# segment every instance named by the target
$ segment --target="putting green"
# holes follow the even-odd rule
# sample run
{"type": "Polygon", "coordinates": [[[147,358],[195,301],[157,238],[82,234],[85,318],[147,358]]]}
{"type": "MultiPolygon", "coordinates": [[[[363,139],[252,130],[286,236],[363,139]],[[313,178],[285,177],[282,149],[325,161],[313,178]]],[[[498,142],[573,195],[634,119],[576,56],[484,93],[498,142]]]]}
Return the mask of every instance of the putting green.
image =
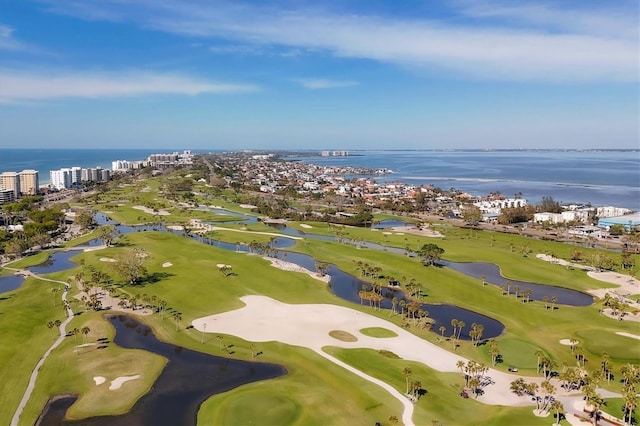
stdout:
{"type": "Polygon", "coordinates": [[[521,369],[536,369],[537,365],[537,359],[535,352],[541,348],[528,342],[513,338],[500,339],[499,348],[504,364],[517,367],[521,369]]]}
{"type": "Polygon", "coordinates": [[[346,342],[355,342],[358,340],[357,337],[345,331],[341,330],[333,330],[329,332],[330,336],[338,340],[346,342]]]}
{"type": "Polygon", "coordinates": [[[379,327],[371,327],[367,328],[359,329],[359,332],[366,336],[378,338],[384,338],[397,337],[397,334],[394,332],[385,328],[379,327]]]}

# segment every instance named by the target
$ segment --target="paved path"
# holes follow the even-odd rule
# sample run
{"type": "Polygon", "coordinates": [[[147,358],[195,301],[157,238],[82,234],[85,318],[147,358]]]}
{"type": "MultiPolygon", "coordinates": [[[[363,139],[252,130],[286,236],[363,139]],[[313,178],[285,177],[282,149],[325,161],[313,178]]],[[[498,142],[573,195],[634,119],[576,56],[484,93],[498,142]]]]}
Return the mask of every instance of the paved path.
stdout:
{"type": "MultiPolygon", "coordinates": [[[[45,352],[36,365],[30,377],[29,383],[12,419],[10,425],[13,426],[17,426],[20,417],[33,391],[38,375],[40,369],[52,351],[60,345],[64,340],[66,336],[66,327],[74,317],[73,311],[67,304],[67,319],[61,323],[59,328],[60,334],[58,338],[46,352],[45,352]]],[[[62,294],[61,299],[65,303],[68,290],[68,286],[66,282],[44,278],[36,275],[27,270],[26,275],[31,276],[37,279],[62,284],[65,289],[62,294]]]]}

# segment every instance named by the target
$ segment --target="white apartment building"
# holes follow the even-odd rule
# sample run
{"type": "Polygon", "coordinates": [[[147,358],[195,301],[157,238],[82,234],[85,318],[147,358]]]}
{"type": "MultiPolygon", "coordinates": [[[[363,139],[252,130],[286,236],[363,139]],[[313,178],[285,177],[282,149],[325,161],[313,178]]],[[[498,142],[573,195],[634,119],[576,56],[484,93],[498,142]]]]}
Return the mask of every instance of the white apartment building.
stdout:
{"type": "Polygon", "coordinates": [[[603,206],[596,209],[596,215],[599,218],[604,218],[622,216],[632,212],[630,209],[618,207],[608,206],[603,206]]]}
{"type": "Polygon", "coordinates": [[[14,199],[19,198],[20,194],[20,175],[16,172],[4,172],[0,174],[0,189],[11,190],[14,194],[14,199]]]}
{"type": "Polygon", "coordinates": [[[19,181],[20,193],[23,195],[36,195],[39,191],[39,173],[35,170],[29,169],[23,171],[19,173],[19,181]]]}
{"type": "Polygon", "coordinates": [[[57,170],[50,170],[50,185],[54,188],[60,190],[67,188],[71,188],[72,184],[72,172],[70,168],[64,168],[57,170]]]}

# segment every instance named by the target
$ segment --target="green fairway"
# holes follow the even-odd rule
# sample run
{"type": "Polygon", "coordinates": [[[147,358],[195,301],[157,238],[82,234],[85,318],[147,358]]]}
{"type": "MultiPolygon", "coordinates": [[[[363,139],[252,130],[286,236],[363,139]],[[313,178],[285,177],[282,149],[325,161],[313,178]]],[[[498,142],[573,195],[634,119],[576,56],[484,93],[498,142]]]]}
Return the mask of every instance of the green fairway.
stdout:
{"type": "MultiPolygon", "coordinates": [[[[100,312],[89,312],[83,302],[74,298],[79,292],[73,277],[80,275],[91,282],[91,271],[105,273],[117,293],[166,301],[166,311],[139,318],[162,340],[175,345],[215,355],[283,364],[288,375],[239,387],[207,399],[198,411],[198,424],[277,425],[390,424],[390,417],[402,418],[402,405],[383,389],[341,368],[309,349],[274,342],[252,343],[230,335],[207,335],[190,328],[193,319],[242,307],[241,296],[264,295],[289,304],[332,304],[348,307],[385,319],[446,350],[453,350],[452,341],[440,338],[439,330],[425,330],[389,311],[349,302],[332,294],[330,286],[305,274],[278,269],[260,255],[237,252],[203,244],[180,233],[133,232],[117,239],[111,248],[77,253],[72,259],[79,266],[47,277],[74,284],[68,298],[76,315],[67,329],[89,327],[88,344],[75,353],[75,337],[69,336],[53,353],[42,368],[32,396],[19,423],[33,425],[49,397],[63,394],[80,396],[68,414],[73,418],[123,413],[152,387],[167,360],[145,351],[126,350],[111,343],[101,350],[94,349],[99,339],[113,340],[113,329],[100,312]],[[125,282],[109,259],[116,259],[134,249],[144,250],[147,279],[135,284],[125,282]],[[135,374],[142,375],[116,394],[93,380],[98,375],[108,379],[135,374]],[[217,264],[231,265],[232,274],[222,274],[217,264]]],[[[363,280],[384,285],[393,277],[406,292],[409,282],[420,290],[419,302],[453,304],[496,319],[506,327],[504,333],[495,339],[501,362],[494,367],[505,372],[510,365],[518,368],[521,375],[535,376],[539,349],[559,366],[577,363],[570,347],[559,343],[563,339],[579,339],[589,370],[599,366],[603,353],[609,353],[612,371],[618,373],[624,364],[640,362],[636,339],[614,334],[619,331],[638,334],[638,322],[614,320],[598,313],[599,306],[545,308],[544,302],[523,303],[512,295],[502,295],[500,289],[447,268],[424,266],[418,259],[401,253],[357,247],[362,240],[414,251],[431,242],[445,249],[444,258],[454,261],[483,261],[498,264],[504,277],[584,290],[610,286],[588,277],[584,271],[537,260],[535,254],[551,252],[569,259],[572,246],[513,235],[434,225],[445,238],[431,238],[332,225],[322,222],[289,222],[288,228],[335,237],[331,241],[312,239],[297,240],[289,250],[310,255],[318,262],[328,262],[363,280]],[[365,265],[381,269],[375,275],[365,275],[365,265]]],[[[458,396],[464,381],[460,373],[440,373],[421,364],[403,360],[384,350],[325,348],[328,353],[406,393],[406,383],[401,371],[410,366],[413,379],[421,381],[424,392],[415,404],[414,422],[419,425],[442,424],[549,425],[554,419],[534,417],[531,407],[489,406],[458,396]]],[[[65,319],[59,294],[50,290],[63,285],[28,278],[21,288],[0,297],[0,381],[10,390],[0,395],[0,419],[12,417],[35,365],[57,336],[46,322],[65,319]]],[[[99,196],[91,206],[125,223],[188,224],[190,219],[223,222],[238,218],[190,208],[161,194],[165,182],[160,177],[120,187],[99,196]],[[156,208],[156,213],[146,213],[133,206],[156,208]]],[[[269,243],[278,231],[259,222],[248,224],[232,223],[207,235],[212,238],[235,244],[269,243]]],[[[490,365],[489,345],[460,341],[455,354],[490,365]]],[[[396,333],[382,326],[359,329],[361,335],[378,339],[396,338],[396,333]]],[[[52,252],[48,250],[25,258],[8,266],[20,268],[42,263],[52,252]]],[[[342,342],[357,342],[359,338],[336,327],[329,335],[342,342]]],[[[202,203],[244,211],[227,200],[200,197],[202,203]]],[[[619,380],[600,385],[616,393],[622,389],[619,380]]],[[[96,235],[88,234],[68,245],[83,243],[96,235]]],[[[598,250],[584,248],[585,258],[598,250]]],[[[376,215],[377,220],[393,217],[376,215]]]]}

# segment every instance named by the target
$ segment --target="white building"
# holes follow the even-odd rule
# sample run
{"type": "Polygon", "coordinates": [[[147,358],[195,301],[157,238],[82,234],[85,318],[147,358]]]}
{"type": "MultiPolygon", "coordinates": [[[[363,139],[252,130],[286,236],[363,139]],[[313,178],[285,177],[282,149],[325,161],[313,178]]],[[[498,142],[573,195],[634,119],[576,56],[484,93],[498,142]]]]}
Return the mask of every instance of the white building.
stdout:
{"type": "Polygon", "coordinates": [[[57,170],[50,170],[50,186],[56,189],[61,190],[67,188],[71,188],[72,184],[72,172],[70,168],[64,168],[57,170]]]}
{"type": "Polygon", "coordinates": [[[632,212],[630,209],[618,207],[608,206],[604,206],[596,208],[596,215],[600,218],[606,218],[611,217],[622,216],[632,212]]]}

